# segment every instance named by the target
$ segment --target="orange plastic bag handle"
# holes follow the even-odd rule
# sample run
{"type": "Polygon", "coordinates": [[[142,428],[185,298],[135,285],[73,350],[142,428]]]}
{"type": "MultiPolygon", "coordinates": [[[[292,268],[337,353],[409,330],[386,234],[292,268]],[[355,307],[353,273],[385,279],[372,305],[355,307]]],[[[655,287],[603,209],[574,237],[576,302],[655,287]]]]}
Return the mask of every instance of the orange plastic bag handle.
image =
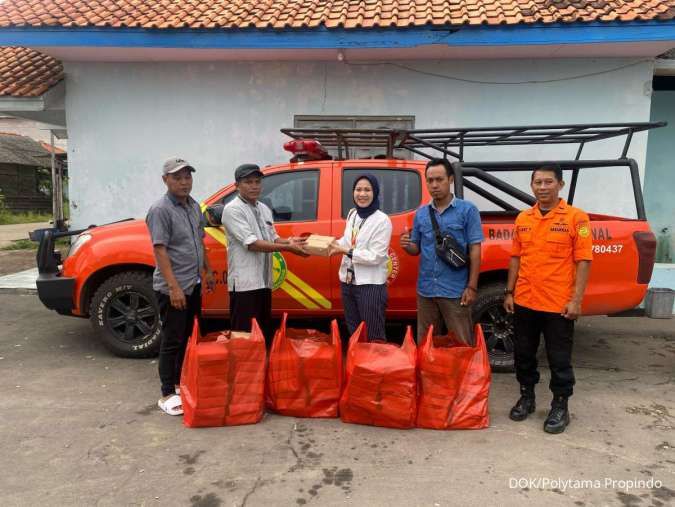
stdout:
{"type": "Polygon", "coordinates": [[[284,312],[282,318],[280,326],[277,330],[274,335],[270,352],[270,356],[271,356],[272,351],[276,351],[281,350],[282,342],[286,340],[286,329],[288,313],[284,312]]]}
{"type": "Polygon", "coordinates": [[[190,336],[188,344],[191,345],[189,344],[195,345],[201,341],[201,336],[198,319],[199,318],[195,317],[194,320],[192,332],[190,336]]]}
{"type": "Polygon", "coordinates": [[[284,312],[281,320],[280,327],[278,331],[281,334],[282,340],[286,340],[286,333],[287,325],[288,313],[284,312]]]}
{"type": "Polygon", "coordinates": [[[192,332],[188,340],[188,342],[184,356],[183,363],[184,366],[181,371],[181,377],[179,381],[181,386],[181,390],[185,392],[184,385],[188,382],[188,377],[191,373],[191,357],[195,348],[201,337],[198,318],[196,316],[194,319],[192,332]]]}
{"type": "Polygon", "coordinates": [[[260,341],[264,342],[265,338],[263,333],[256,319],[254,318],[252,319],[251,334],[251,339],[255,341],[260,341]]]}
{"type": "Polygon", "coordinates": [[[433,345],[433,329],[434,331],[433,325],[430,325],[419,348],[419,358],[428,356],[433,345]]]}
{"type": "Polygon", "coordinates": [[[331,331],[333,347],[334,347],[336,355],[336,369],[340,388],[343,384],[344,372],[343,367],[343,363],[342,346],[340,334],[338,324],[335,318],[331,323],[331,331]]]}
{"type": "Polygon", "coordinates": [[[409,356],[415,365],[417,361],[417,347],[413,339],[411,326],[407,326],[406,333],[402,344],[401,349],[404,352],[409,356]]]}
{"type": "Polygon", "coordinates": [[[359,342],[367,342],[367,331],[365,322],[362,321],[352,335],[349,340],[348,352],[359,342]]]}
{"type": "Polygon", "coordinates": [[[426,351],[433,346],[433,340],[432,342],[434,328],[433,325],[430,325],[427,330],[426,334],[425,334],[421,344],[420,347],[421,350],[426,351]]]}

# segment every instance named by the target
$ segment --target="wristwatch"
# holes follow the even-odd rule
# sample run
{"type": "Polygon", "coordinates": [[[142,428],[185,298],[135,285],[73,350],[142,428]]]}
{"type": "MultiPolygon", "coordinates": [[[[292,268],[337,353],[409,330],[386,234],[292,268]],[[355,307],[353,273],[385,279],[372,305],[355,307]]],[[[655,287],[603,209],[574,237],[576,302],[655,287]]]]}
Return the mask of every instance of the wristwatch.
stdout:
{"type": "Polygon", "coordinates": [[[347,253],[347,256],[351,259],[353,256],[353,250],[351,247],[347,253]]]}
{"type": "Polygon", "coordinates": [[[513,292],[515,292],[511,289],[505,288],[504,290],[504,294],[507,295],[513,295],[513,292]]]}

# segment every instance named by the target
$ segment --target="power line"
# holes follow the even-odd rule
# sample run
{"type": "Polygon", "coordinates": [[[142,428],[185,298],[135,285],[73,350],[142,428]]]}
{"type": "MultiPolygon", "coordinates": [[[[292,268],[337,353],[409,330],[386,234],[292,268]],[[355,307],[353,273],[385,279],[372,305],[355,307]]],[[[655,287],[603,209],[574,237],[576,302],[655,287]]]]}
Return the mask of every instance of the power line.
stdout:
{"type": "Polygon", "coordinates": [[[390,62],[372,62],[356,63],[344,61],[346,64],[352,66],[389,66],[432,77],[473,84],[492,85],[512,85],[535,84],[542,84],[575,80],[607,74],[615,72],[642,64],[652,62],[648,59],[645,59],[609,69],[561,78],[542,80],[531,80],[511,82],[503,81],[489,81],[475,80],[421,70],[402,64],[390,62]]]}

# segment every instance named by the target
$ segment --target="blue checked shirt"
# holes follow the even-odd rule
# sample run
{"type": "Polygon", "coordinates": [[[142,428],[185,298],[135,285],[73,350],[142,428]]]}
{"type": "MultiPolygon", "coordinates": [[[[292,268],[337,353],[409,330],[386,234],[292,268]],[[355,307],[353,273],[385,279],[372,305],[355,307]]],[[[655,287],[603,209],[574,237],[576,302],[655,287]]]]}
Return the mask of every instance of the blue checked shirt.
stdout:
{"type": "MultiPolygon", "coordinates": [[[[424,205],[417,210],[414,218],[413,229],[411,233],[411,240],[417,244],[420,251],[420,259],[417,288],[417,292],[420,296],[427,297],[460,298],[468,282],[468,267],[461,269],[455,269],[450,267],[437,256],[435,249],[435,236],[429,213],[429,205],[424,205]]],[[[460,245],[468,251],[468,245],[481,243],[484,238],[482,230],[479,211],[475,205],[467,201],[454,197],[449,206],[440,214],[434,206],[434,210],[442,235],[451,234],[460,245]]]]}

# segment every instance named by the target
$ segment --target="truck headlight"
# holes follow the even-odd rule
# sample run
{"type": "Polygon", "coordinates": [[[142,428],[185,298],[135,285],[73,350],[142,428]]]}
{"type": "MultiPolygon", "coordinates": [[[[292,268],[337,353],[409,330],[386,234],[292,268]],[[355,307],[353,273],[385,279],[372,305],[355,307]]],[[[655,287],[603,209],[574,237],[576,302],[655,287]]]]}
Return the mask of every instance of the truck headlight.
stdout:
{"type": "Polygon", "coordinates": [[[72,244],[70,248],[68,253],[68,257],[74,256],[78,249],[81,247],[93,237],[89,234],[80,234],[72,244]]]}

